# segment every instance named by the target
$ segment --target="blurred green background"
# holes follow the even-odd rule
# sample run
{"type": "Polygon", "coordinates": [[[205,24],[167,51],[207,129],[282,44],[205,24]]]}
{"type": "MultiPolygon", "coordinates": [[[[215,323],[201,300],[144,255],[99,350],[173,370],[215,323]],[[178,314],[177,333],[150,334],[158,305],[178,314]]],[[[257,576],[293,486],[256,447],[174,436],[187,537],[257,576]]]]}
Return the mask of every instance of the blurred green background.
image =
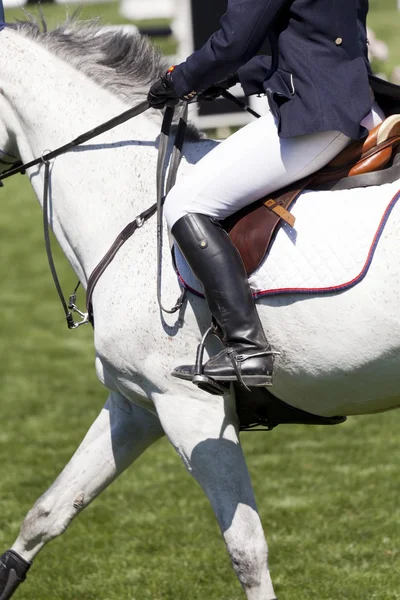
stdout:
{"type": "MultiPolygon", "coordinates": [[[[400,558],[399,447],[400,411],[380,415],[349,419],[346,424],[332,428],[282,426],[270,433],[243,433],[242,440],[270,547],[270,561],[277,594],[283,600],[400,600],[400,558]]],[[[0,243],[0,300],[2,311],[0,345],[1,422],[0,433],[0,547],[7,549],[16,537],[22,519],[35,500],[48,488],[74,451],[103,404],[107,394],[95,377],[92,333],[89,328],[73,332],[67,331],[46,262],[41,231],[41,213],[26,179],[18,176],[7,181],[1,192],[0,243]]],[[[209,504],[165,439],[153,447],[72,524],[68,532],[44,549],[15,598],[22,600],[243,600],[243,593],[235,577],[209,504]]],[[[400,23],[394,0],[372,0],[369,25],[390,47],[390,59],[384,67],[388,75],[400,59],[398,32],[400,23]]],[[[124,23],[116,3],[84,5],[82,18],[101,16],[104,23],[124,23]]],[[[65,290],[71,290],[76,280],[62,256],[56,252],[57,267],[65,290]]],[[[66,7],[44,4],[43,10],[51,25],[63,21],[66,7]]],[[[167,55],[174,52],[175,40],[166,38],[157,41],[167,55]]],[[[7,21],[24,16],[20,10],[6,10],[7,21]]]]}
{"type": "MultiPolygon", "coordinates": [[[[368,25],[373,29],[377,37],[388,44],[390,51],[389,60],[384,64],[379,63],[375,66],[389,77],[393,69],[400,61],[400,39],[399,35],[400,13],[397,9],[396,0],[369,0],[370,9],[368,25]]],[[[100,17],[105,23],[112,24],[132,23],[118,14],[118,5],[115,1],[108,3],[98,3],[82,5],[81,16],[85,19],[100,17]]],[[[50,26],[62,22],[66,13],[65,5],[43,3],[42,9],[50,26]]],[[[170,55],[174,53],[176,45],[172,38],[157,38],[156,42],[166,54],[170,55]]],[[[144,28],[151,26],[164,26],[170,22],[166,19],[134,21],[139,27],[144,28]]],[[[16,18],[21,18],[21,9],[6,9],[6,20],[12,20],[16,18]]],[[[25,8],[33,14],[37,12],[34,5],[30,5],[25,8]]],[[[77,4],[70,5],[70,11],[74,10],[77,4]]]]}

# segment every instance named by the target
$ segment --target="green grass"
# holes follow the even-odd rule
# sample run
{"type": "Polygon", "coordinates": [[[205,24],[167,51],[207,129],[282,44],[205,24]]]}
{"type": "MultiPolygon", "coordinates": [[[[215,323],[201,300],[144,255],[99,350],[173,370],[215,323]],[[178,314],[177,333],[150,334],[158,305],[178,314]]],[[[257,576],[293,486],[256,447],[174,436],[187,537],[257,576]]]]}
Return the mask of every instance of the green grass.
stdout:
{"type": "MultiPolygon", "coordinates": [[[[38,15],[41,10],[47,21],[51,27],[63,22],[66,14],[71,13],[78,9],[82,19],[90,19],[100,17],[103,22],[109,24],[123,24],[132,22],[124,18],[119,14],[118,7],[118,2],[101,2],[99,3],[79,4],[63,5],[48,3],[44,3],[36,6],[32,4],[25,6],[25,10],[31,14],[38,15]]],[[[134,23],[143,28],[151,26],[165,26],[169,24],[169,19],[153,19],[149,20],[136,20],[134,23]]],[[[5,10],[7,22],[19,18],[23,18],[23,11],[19,8],[9,8],[5,10]]]]}
{"type": "MultiPolygon", "coordinates": [[[[285,600],[400,600],[400,562],[399,445],[400,411],[375,416],[349,419],[346,424],[332,428],[283,426],[270,433],[243,434],[242,440],[270,547],[271,568],[278,596],[285,600]]],[[[92,333],[89,328],[68,332],[49,274],[43,247],[40,211],[26,179],[18,176],[7,181],[1,192],[0,243],[0,303],[2,311],[0,346],[1,423],[0,432],[0,548],[6,549],[16,537],[22,519],[39,495],[46,490],[74,451],[103,404],[107,394],[95,378],[92,333]]],[[[71,525],[67,532],[44,549],[15,598],[23,600],[243,600],[243,593],[233,573],[211,510],[199,488],[189,476],[165,440],[156,444],[71,525]]],[[[76,281],[60,253],[55,253],[60,276],[66,293],[71,290],[76,281]]],[[[116,22],[115,5],[86,5],[87,17],[101,10],[109,22],[116,22]]],[[[44,6],[45,11],[60,13],[64,8],[44,6]]]]}
{"type": "MultiPolygon", "coordinates": [[[[333,429],[292,426],[281,427],[270,433],[243,434],[242,439],[270,547],[272,572],[279,596],[287,600],[331,600],[335,598],[354,600],[400,600],[399,544],[400,516],[398,493],[400,411],[352,420],[333,429]]],[[[89,328],[68,333],[50,278],[43,249],[40,212],[25,178],[19,177],[7,181],[2,196],[0,229],[2,332],[0,339],[0,382],[2,391],[0,440],[1,474],[0,548],[9,547],[26,512],[62,469],[100,409],[106,396],[94,375],[92,334],[89,328]]],[[[234,576],[210,507],[165,440],[156,444],[73,523],[67,533],[47,547],[39,557],[17,596],[20,600],[240,600],[244,597],[234,576]]],[[[61,256],[56,256],[63,287],[69,291],[75,280],[61,256]]]]}
{"type": "Polygon", "coordinates": [[[379,71],[383,71],[389,78],[395,66],[400,65],[400,39],[399,35],[400,27],[400,11],[396,9],[397,0],[370,0],[370,13],[368,23],[373,30],[377,38],[386,42],[389,48],[390,55],[388,60],[384,63],[374,65],[379,71]]]}

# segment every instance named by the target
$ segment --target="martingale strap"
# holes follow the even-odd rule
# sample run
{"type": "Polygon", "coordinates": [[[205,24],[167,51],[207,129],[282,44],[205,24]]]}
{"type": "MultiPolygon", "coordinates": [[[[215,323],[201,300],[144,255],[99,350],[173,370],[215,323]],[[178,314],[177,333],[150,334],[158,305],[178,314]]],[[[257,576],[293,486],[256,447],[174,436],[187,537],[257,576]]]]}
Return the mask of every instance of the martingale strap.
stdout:
{"type": "Polygon", "coordinates": [[[92,298],[94,289],[98,281],[119,250],[125,243],[135,232],[135,231],[143,226],[145,222],[153,216],[157,211],[157,202],[144,211],[123,229],[114,242],[108,251],[90,275],[86,293],[86,305],[88,313],[88,319],[90,323],[94,324],[93,317],[93,311],[92,298]]]}
{"type": "Polygon", "coordinates": [[[65,299],[56,270],[52,252],[50,235],[49,214],[48,207],[50,183],[50,162],[53,158],[57,157],[105,132],[110,130],[132,118],[136,117],[150,108],[147,100],[79,136],[70,142],[60,147],[53,151],[45,151],[42,156],[29,162],[24,164],[20,161],[15,161],[12,167],[0,175],[0,188],[4,185],[1,181],[15,174],[25,174],[27,169],[37,165],[45,165],[43,200],[43,223],[44,237],[46,252],[50,269],[56,289],[64,311],[67,323],[68,329],[74,329],[89,322],[88,316],[83,313],[75,306],[76,292],[79,286],[79,282],[69,300],[68,305],[65,299]],[[79,314],[82,321],[75,322],[71,311],[79,314]]]}
{"type": "MultiPolygon", "coordinates": [[[[164,199],[164,178],[165,164],[174,110],[168,108],[164,117],[162,133],[163,138],[159,148],[159,155],[157,171],[157,202],[144,211],[125,227],[116,239],[111,247],[89,277],[86,298],[87,314],[83,313],[75,306],[76,292],[80,284],[79,281],[67,304],[57,273],[53,257],[50,234],[49,215],[50,164],[51,160],[90,140],[143,113],[150,108],[147,100],[102,124],[88,131],[66,144],[53,151],[45,151],[42,156],[24,164],[20,161],[15,161],[11,168],[0,174],[0,187],[3,186],[2,180],[17,174],[25,174],[27,169],[37,165],[44,165],[45,170],[44,179],[43,202],[43,226],[45,247],[51,274],[61,303],[65,314],[68,328],[73,329],[89,322],[93,324],[93,314],[92,297],[95,286],[104,271],[122,246],[133,234],[139,228],[158,211],[162,219],[162,206],[164,199]],[[78,313],[82,319],[76,322],[73,317],[72,312],[78,313]]],[[[166,189],[169,191],[175,182],[182,154],[182,149],[187,123],[187,103],[185,103],[177,130],[166,189]]],[[[186,291],[183,289],[179,299],[171,311],[159,306],[166,312],[174,313],[181,308],[186,291]]],[[[161,290],[161,265],[158,269],[161,290]]],[[[162,235],[161,239],[160,253],[162,249],[162,235]]]]}
{"type": "Polygon", "coordinates": [[[43,155],[38,159],[24,165],[17,166],[4,174],[10,177],[12,171],[17,171],[24,173],[26,169],[42,162],[45,166],[43,201],[43,223],[45,246],[47,256],[50,270],[56,289],[63,308],[67,323],[68,329],[75,329],[91,321],[89,313],[85,315],[75,306],[76,292],[80,283],[75,288],[74,292],[70,297],[67,305],[59,280],[56,269],[51,248],[48,203],[50,184],[50,160],[55,157],[65,153],[71,149],[82,144],[142,113],[149,109],[149,103],[146,101],[131,109],[130,109],[93,129],[79,136],[67,144],[53,151],[43,155]],[[81,321],[75,321],[72,312],[78,313],[81,317],[81,321]]]}
{"type": "MultiPolygon", "coordinates": [[[[86,295],[86,304],[89,322],[94,325],[92,296],[96,285],[101,276],[112,261],[119,250],[138,228],[142,227],[147,220],[157,213],[157,297],[160,308],[163,312],[173,314],[182,307],[186,293],[184,287],[173,309],[165,309],[162,304],[161,293],[162,263],[162,208],[165,198],[164,194],[166,158],[174,113],[174,107],[168,107],[165,112],[161,132],[157,165],[157,202],[140,214],[135,220],[128,224],[118,236],[109,250],[96,267],[89,278],[86,295]]],[[[187,102],[183,107],[175,138],[166,188],[167,194],[175,182],[177,173],[181,160],[183,145],[187,123],[187,102]]]]}
{"type": "MultiPolygon", "coordinates": [[[[157,235],[158,258],[157,265],[157,297],[161,310],[167,313],[174,313],[182,307],[186,291],[183,287],[182,292],[174,307],[170,310],[164,309],[161,299],[162,255],[162,209],[165,198],[164,191],[168,193],[175,183],[178,169],[181,161],[183,144],[187,125],[188,107],[188,101],[183,104],[174,144],[167,182],[165,187],[165,170],[168,145],[173,117],[174,109],[168,107],[165,113],[160,141],[157,171],[157,202],[144,211],[128,224],[118,236],[109,250],[91,274],[88,281],[86,296],[87,314],[82,312],[75,306],[76,292],[80,284],[79,281],[67,304],[62,290],[56,270],[51,247],[49,216],[50,165],[51,160],[141,114],[150,108],[147,100],[88,131],[62,146],[52,151],[46,151],[38,158],[26,163],[19,161],[13,162],[11,168],[0,174],[0,188],[4,185],[2,181],[16,174],[25,174],[27,170],[37,165],[45,165],[43,200],[43,227],[46,252],[52,277],[65,314],[68,328],[73,329],[89,322],[93,325],[93,311],[92,298],[94,289],[99,279],[118,251],[127,240],[149,219],[158,212],[157,235]],[[71,311],[80,314],[81,321],[75,322],[71,311]]],[[[260,116],[228,92],[224,91],[223,95],[256,117],[260,116]]]]}

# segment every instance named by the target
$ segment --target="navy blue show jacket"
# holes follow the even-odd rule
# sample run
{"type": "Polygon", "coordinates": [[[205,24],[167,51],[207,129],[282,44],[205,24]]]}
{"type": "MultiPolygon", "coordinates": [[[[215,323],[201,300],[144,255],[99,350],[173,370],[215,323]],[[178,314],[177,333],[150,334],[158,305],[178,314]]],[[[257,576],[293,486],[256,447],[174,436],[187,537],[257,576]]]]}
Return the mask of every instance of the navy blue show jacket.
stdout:
{"type": "MultiPolygon", "coordinates": [[[[323,131],[337,130],[354,139],[360,139],[368,133],[359,123],[370,112],[372,101],[370,85],[375,89],[368,60],[366,25],[369,0],[228,0],[226,14],[222,17],[220,30],[213,34],[202,48],[191,55],[172,72],[173,83],[180,96],[195,91],[200,92],[237,71],[246,95],[266,94],[272,111],[277,121],[279,134],[283,138],[323,131]],[[271,56],[256,56],[267,37],[271,43],[271,56]]],[[[397,106],[400,101],[399,87],[393,86],[389,92],[396,96],[397,106]]],[[[383,81],[378,86],[383,94],[387,91],[383,81]]]]}

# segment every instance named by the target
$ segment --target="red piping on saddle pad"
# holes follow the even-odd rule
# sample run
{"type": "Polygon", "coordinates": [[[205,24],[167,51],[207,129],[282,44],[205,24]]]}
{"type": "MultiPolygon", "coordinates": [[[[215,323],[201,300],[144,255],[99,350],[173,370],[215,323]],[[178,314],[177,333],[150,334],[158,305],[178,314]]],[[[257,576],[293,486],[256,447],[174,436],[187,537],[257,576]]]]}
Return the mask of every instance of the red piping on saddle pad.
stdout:
{"type": "MultiPolygon", "coordinates": [[[[382,217],[369,249],[366,260],[359,274],[351,280],[339,285],[319,288],[284,288],[264,290],[254,293],[253,296],[256,299],[266,296],[296,294],[329,294],[338,293],[346,290],[358,284],[367,274],[372,262],[375,252],[384,229],[391,213],[393,209],[400,197],[400,189],[389,203],[382,217]]],[[[200,297],[204,298],[203,294],[194,289],[185,282],[179,272],[177,272],[178,278],[181,285],[190,292],[200,297]]]]}

